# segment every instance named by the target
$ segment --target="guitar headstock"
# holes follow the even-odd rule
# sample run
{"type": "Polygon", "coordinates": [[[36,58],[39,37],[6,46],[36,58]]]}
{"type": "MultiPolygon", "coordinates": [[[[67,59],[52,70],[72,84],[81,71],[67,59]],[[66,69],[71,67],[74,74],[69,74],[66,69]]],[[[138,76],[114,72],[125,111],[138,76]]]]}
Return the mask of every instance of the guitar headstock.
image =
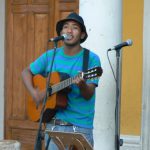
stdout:
{"type": "Polygon", "coordinates": [[[83,72],[83,77],[86,81],[88,79],[92,79],[100,77],[102,75],[103,71],[101,67],[96,67],[89,69],[85,72],[83,72]]]}

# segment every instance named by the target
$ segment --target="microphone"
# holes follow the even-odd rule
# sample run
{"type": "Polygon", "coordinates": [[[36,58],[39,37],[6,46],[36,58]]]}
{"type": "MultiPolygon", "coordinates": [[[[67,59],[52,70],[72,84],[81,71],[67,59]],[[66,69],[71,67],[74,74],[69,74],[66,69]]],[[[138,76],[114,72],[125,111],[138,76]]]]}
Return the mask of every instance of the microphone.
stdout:
{"type": "Polygon", "coordinates": [[[111,47],[108,51],[114,50],[118,50],[122,48],[123,47],[127,46],[131,46],[133,43],[131,39],[128,39],[128,40],[117,45],[112,48],[111,47]]]}
{"type": "Polygon", "coordinates": [[[49,42],[57,42],[61,40],[66,40],[71,39],[71,36],[66,34],[63,34],[60,36],[49,39],[49,42]]]}

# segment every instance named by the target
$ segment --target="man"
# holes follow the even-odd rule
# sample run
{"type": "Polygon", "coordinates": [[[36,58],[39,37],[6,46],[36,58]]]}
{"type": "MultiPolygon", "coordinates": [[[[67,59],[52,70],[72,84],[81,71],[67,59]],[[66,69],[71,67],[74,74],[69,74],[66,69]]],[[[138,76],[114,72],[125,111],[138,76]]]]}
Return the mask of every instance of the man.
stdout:
{"type": "MultiPolygon", "coordinates": [[[[98,85],[98,79],[90,80],[85,80],[81,77],[77,77],[73,80],[73,84],[71,86],[71,92],[68,93],[67,107],[64,109],[58,109],[56,113],[55,118],[50,121],[46,126],[48,130],[67,132],[75,132],[82,133],[93,147],[93,126],[95,102],[95,89],[98,85]]],[[[67,73],[71,77],[75,76],[82,70],[83,64],[83,56],[85,49],[81,45],[88,37],[85,25],[82,17],[75,13],[70,13],[66,19],[61,20],[57,22],[56,29],[58,36],[66,34],[70,37],[64,40],[64,44],[63,47],[57,48],[52,68],[52,72],[60,72],[67,73]]],[[[40,74],[47,77],[52,61],[52,57],[55,50],[49,50],[49,51],[40,56],[40,57],[30,64],[30,66],[23,70],[22,75],[24,83],[27,88],[32,96],[34,100],[37,105],[42,101],[45,95],[45,91],[40,91],[33,86],[32,79],[34,75],[40,74]]],[[[89,53],[88,68],[92,68],[96,66],[101,66],[99,57],[91,51],[89,53]]],[[[55,144],[51,141],[48,147],[53,150],[57,149],[55,144]]],[[[46,139],[47,141],[47,136],[46,139]]]]}

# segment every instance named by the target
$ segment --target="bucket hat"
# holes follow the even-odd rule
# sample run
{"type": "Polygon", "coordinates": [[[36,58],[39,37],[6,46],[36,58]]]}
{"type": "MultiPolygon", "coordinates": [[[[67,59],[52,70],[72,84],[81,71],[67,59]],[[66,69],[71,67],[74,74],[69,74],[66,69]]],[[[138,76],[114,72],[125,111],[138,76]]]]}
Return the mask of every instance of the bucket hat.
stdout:
{"type": "Polygon", "coordinates": [[[83,18],[76,13],[72,12],[74,13],[70,13],[66,18],[61,20],[57,22],[56,26],[56,30],[59,37],[60,35],[60,33],[62,29],[65,22],[67,21],[71,21],[72,20],[76,22],[80,25],[81,29],[81,31],[85,33],[85,37],[82,39],[81,39],[80,43],[82,43],[86,40],[88,36],[84,22],[83,18]]]}

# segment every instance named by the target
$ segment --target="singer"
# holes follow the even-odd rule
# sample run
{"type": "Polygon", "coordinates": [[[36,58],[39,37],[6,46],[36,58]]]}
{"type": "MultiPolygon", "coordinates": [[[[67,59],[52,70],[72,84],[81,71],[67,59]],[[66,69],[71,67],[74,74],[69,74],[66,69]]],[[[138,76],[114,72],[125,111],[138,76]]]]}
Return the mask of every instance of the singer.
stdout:
{"type": "MultiPolygon", "coordinates": [[[[99,56],[92,51],[87,49],[89,55],[84,56],[85,49],[81,45],[87,38],[88,36],[84,22],[82,17],[75,13],[70,13],[65,19],[58,21],[56,25],[56,29],[58,36],[57,40],[63,40],[63,46],[56,49],[56,53],[55,58],[53,64],[52,72],[59,72],[67,74],[71,77],[77,77],[73,79],[73,83],[70,86],[71,90],[67,92],[67,102],[67,106],[64,108],[57,108],[54,117],[50,121],[46,123],[46,128],[50,130],[56,131],[69,132],[75,132],[82,133],[93,147],[93,126],[95,107],[95,96],[96,88],[98,85],[99,79],[95,78],[91,80],[89,79],[86,80],[80,76],[75,76],[80,72],[78,71],[83,71],[83,67],[84,61],[86,61],[88,70],[97,66],[101,68],[101,64],[99,56]],[[67,34],[67,38],[63,37],[67,34]]],[[[52,57],[54,50],[49,50],[43,54],[33,62],[29,66],[23,70],[22,75],[23,81],[27,89],[28,90],[37,106],[41,104],[44,98],[45,94],[45,90],[41,91],[36,87],[34,87],[33,82],[33,77],[39,74],[43,76],[43,77],[47,77],[52,61],[52,57]]],[[[57,147],[51,139],[49,146],[49,150],[58,150],[57,147]]],[[[45,135],[45,144],[47,141],[48,135],[45,135]]],[[[63,90],[59,94],[66,94],[63,90]]],[[[56,38],[50,40],[52,41],[56,41],[56,38]]]]}

